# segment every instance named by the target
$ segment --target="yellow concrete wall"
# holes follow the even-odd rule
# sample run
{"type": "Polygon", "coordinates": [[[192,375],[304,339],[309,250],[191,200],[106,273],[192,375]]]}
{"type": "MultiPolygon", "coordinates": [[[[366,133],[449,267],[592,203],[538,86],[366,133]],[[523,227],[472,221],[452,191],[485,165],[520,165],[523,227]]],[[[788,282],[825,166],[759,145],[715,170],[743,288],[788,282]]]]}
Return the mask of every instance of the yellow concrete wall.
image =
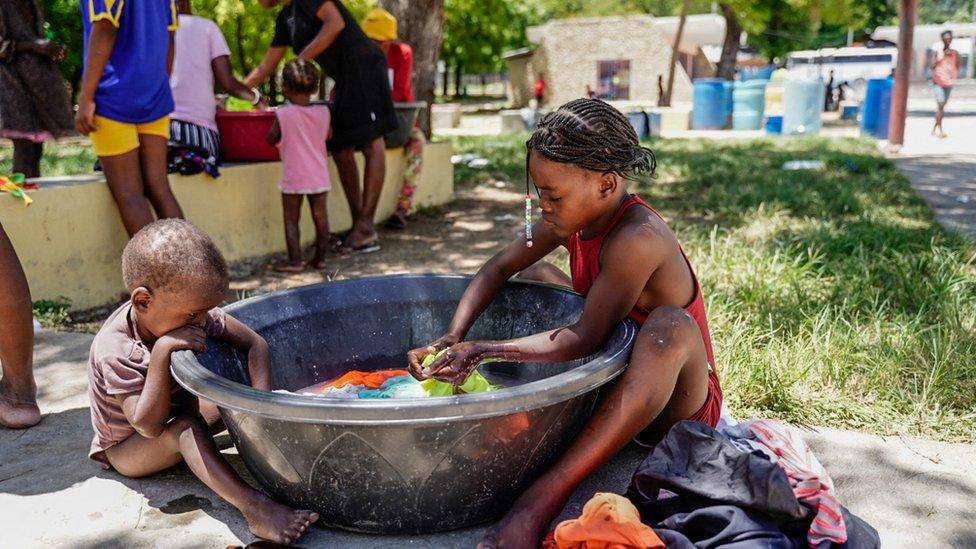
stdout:
{"type": "MultiPolygon", "coordinates": [[[[41,189],[30,193],[35,202],[29,208],[6,193],[0,193],[0,221],[11,239],[24,266],[34,300],[68,297],[74,310],[102,305],[115,299],[123,289],[120,267],[121,252],[127,240],[119,215],[108,188],[99,176],[41,179],[41,189]]],[[[229,166],[222,168],[222,176],[215,180],[203,175],[170,177],[170,182],[187,218],[211,235],[229,261],[284,251],[284,240],[281,201],[277,185],[281,170],[280,162],[229,166]]],[[[419,207],[449,202],[453,197],[453,172],[450,143],[427,144],[424,151],[424,167],[414,197],[414,204],[419,207]]],[[[387,171],[376,220],[386,219],[394,210],[399,191],[404,163],[403,149],[387,150],[387,171]]],[[[329,219],[332,232],[349,229],[351,219],[334,163],[330,161],[333,189],[329,196],[329,219]]],[[[306,205],[302,219],[302,241],[309,244],[314,238],[314,230],[306,205]]],[[[362,158],[357,155],[362,174],[362,158]]]]}

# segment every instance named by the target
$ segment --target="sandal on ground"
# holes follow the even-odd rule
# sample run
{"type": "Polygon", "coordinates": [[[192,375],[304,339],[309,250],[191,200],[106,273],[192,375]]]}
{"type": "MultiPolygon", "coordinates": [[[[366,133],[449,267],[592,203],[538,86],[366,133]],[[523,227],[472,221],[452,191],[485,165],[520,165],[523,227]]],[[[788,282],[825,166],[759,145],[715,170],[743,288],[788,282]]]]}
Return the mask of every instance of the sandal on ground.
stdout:
{"type": "Polygon", "coordinates": [[[389,218],[385,221],[384,226],[386,228],[396,230],[403,230],[407,228],[407,223],[405,218],[401,216],[394,214],[389,218]]]}
{"type": "Polygon", "coordinates": [[[337,252],[342,255],[362,254],[371,253],[379,251],[381,247],[377,240],[372,241],[353,247],[344,243],[337,248],[337,252]]]}
{"type": "Polygon", "coordinates": [[[299,273],[305,271],[306,267],[306,263],[302,261],[297,262],[284,261],[273,264],[272,268],[275,272],[282,273],[299,273]]]}

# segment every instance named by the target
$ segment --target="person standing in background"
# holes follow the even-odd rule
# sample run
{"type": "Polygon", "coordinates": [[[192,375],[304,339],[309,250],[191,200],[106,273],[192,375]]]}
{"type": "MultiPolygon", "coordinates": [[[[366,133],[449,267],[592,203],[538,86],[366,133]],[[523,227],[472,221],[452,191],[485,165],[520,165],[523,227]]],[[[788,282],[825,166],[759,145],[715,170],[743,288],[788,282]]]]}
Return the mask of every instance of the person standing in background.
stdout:
{"type": "Polygon", "coordinates": [[[547,84],[542,73],[539,73],[536,78],[534,84],[534,96],[537,103],[537,107],[541,107],[543,103],[544,98],[547,87],[547,84]]]}
{"type": "Polygon", "coordinates": [[[11,139],[14,144],[13,171],[31,178],[40,177],[40,162],[43,151],[43,142],[74,134],[74,125],[68,88],[55,63],[64,59],[66,48],[45,38],[43,13],[36,0],[3,0],[0,4],[0,137],[11,139]]]}
{"type": "Polygon", "coordinates": [[[214,81],[226,92],[232,96],[249,102],[256,107],[266,108],[267,104],[257,88],[250,88],[236,78],[231,69],[229,48],[221,31],[214,21],[193,15],[190,0],[177,0],[179,26],[175,35],[175,53],[173,71],[170,80],[175,107],[170,117],[170,147],[186,147],[205,154],[214,161],[218,158],[220,138],[216,122],[216,104],[214,96],[214,81]]]}
{"type": "Polygon", "coordinates": [[[169,80],[174,54],[174,34],[178,25],[176,6],[173,0],[126,2],[118,0],[82,0],[81,11],[84,33],[84,71],[75,121],[78,132],[90,137],[93,150],[100,160],[108,186],[118,207],[122,222],[130,238],[153,220],[153,209],[157,218],[183,218],[183,212],[169,184],[167,169],[167,144],[169,137],[170,115],[175,107],[169,80]]]}
{"type": "Polygon", "coordinates": [[[374,218],[385,177],[386,163],[385,135],[397,128],[398,123],[392,100],[387,71],[386,57],[377,45],[364,34],[360,26],[340,0],[259,0],[260,5],[268,9],[285,4],[276,21],[275,34],[265,60],[246,80],[246,84],[253,86],[265,81],[273,72],[288,45],[301,58],[316,61],[327,76],[335,81],[332,116],[333,132],[329,147],[332,152],[353,218],[353,225],[336,251],[346,254],[374,252],[380,249],[374,218]],[[353,155],[356,150],[362,151],[365,159],[362,188],[360,192],[359,171],[353,155]]]}
{"type": "MultiPolygon", "coordinates": [[[[397,103],[414,102],[412,85],[413,69],[413,49],[407,44],[398,40],[396,18],[389,12],[380,8],[375,8],[367,16],[362,25],[364,33],[372,40],[377,43],[386,56],[393,101],[397,103]]],[[[416,184],[422,170],[425,139],[423,132],[415,125],[411,130],[410,136],[404,146],[406,163],[400,192],[395,212],[384,224],[386,228],[401,230],[406,228],[416,184]]]]}
{"type": "Polygon", "coordinates": [[[941,35],[943,49],[937,52],[932,62],[931,69],[933,88],[937,106],[932,134],[940,138],[948,137],[942,127],[945,106],[949,98],[951,91],[959,72],[960,57],[958,52],[950,47],[954,36],[950,30],[946,30],[941,35]]]}

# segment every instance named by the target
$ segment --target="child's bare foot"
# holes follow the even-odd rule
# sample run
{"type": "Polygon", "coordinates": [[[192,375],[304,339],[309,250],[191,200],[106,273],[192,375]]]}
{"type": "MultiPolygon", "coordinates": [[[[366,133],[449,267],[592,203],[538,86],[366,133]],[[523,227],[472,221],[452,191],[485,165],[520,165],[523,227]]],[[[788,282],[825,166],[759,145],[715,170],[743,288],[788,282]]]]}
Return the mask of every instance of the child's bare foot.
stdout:
{"type": "Polygon", "coordinates": [[[562,506],[557,509],[553,509],[553,502],[544,494],[540,497],[533,497],[531,488],[517,500],[514,506],[503,519],[488,531],[477,547],[483,549],[537,548],[551,519],[559,512],[562,506]]]}
{"type": "Polygon", "coordinates": [[[23,396],[16,393],[0,379],[0,425],[13,429],[25,429],[38,423],[41,418],[40,412],[35,399],[31,396],[23,396]]]}
{"type": "Polygon", "coordinates": [[[292,543],[302,536],[311,523],[317,522],[318,514],[307,510],[295,510],[275,502],[262,494],[257,500],[246,508],[243,513],[251,532],[256,536],[263,539],[280,543],[292,543]]]}
{"type": "Polygon", "coordinates": [[[306,267],[305,261],[282,261],[280,262],[276,262],[272,267],[275,272],[284,273],[299,273],[304,271],[306,267]]]}

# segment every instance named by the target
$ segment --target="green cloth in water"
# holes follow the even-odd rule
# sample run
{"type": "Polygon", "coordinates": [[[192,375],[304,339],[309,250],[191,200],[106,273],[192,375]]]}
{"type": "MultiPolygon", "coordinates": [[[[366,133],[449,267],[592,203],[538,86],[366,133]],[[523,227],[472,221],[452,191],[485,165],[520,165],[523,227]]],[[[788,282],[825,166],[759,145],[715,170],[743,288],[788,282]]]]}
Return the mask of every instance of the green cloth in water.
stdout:
{"type": "Polygon", "coordinates": [[[232,112],[246,112],[255,110],[255,107],[248,101],[228,96],[226,104],[226,110],[232,112]]]}
{"type": "MultiPolygon", "coordinates": [[[[487,392],[499,389],[500,387],[491,383],[478,371],[474,369],[463,384],[457,386],[434,379],[429,379],[421,382],[421,385],[430,397],[443,396],[451,396],[459,394],[471,394],[487,392]]],[[[430,354],[426,356],[422,362],[422,366],[425,370],[438,358],[448,350],[444,349],[436,354],[430,354]]]]}

